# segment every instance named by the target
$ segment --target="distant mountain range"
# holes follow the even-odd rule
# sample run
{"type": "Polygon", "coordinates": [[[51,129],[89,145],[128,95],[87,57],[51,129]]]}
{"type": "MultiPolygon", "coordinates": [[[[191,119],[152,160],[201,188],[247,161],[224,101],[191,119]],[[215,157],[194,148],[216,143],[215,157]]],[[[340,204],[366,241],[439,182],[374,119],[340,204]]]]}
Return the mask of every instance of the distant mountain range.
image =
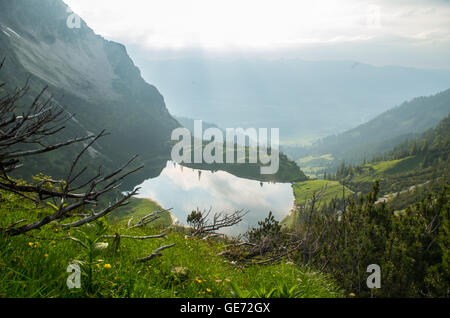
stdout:
{"type": "Polygon", "coordinates": [[[280,128],[280,137],[284,143],[295,144],[316,138],[339,133],[366,122],[394,106],[418,96],[427,96],[450,88],[450,71],[428,70],[391,66],[377,67],[352,61],[305,61],[293,59],[266,60],[262,59],[202,58],[155,59],[151,61],[145,53],[134,48],[132,53],[145,78],[156,85],[164,95],[169,109],[173,114],[191,118],[198,118],[214,123],[223,128],[242,127],[276,127],[280,128]]]}
{"type": "MultiPolygon", "coordinates": [[[[0,71],[0,82],[7,82],[6,89],[11,91],[17,87],[22,87],[29,78],[30,90],[27,97],[30,101],[45,85],[49,85],[48,93],[54,96],[54,102],[64,108],[68,114],[76,114],[74,120],[70,122],[61,138],[69,136],[83,136],[89,133],[97,133],[103,129],[112,133],[93,146],[94,150],[89,153],[96,165],[101,162],[108,167],[117,167],[136,153],[147,166],[127,186],[132,186],[149,177],[157,175],[164,166],[160,164],[170,155],[169,141],[171,130],[181,125],[169,114],[162,96],[155,87],[144,81],[138,69],[128,55],[125,47],[121,44],[106,40],[95,33],[81,20],[81,28],[68,28],[67,19],[72,11],[60,0],[15,0],[13,1],[0,1],[0,59],[6,58],[4,66],[0,71]]],[[[42,163],[54,177],[60,177],[75,153],[73,149],[61,151],[59,156],[42,156],[40,160],[31,162],[27,167],[32,170],[41,171],[42,163]]]]}

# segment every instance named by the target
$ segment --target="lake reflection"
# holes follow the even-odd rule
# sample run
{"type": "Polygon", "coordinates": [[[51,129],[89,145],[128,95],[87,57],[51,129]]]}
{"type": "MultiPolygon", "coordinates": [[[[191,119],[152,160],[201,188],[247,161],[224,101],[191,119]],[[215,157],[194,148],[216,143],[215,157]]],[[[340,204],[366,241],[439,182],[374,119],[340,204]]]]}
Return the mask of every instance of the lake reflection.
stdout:
{"type": "Polygon", "coordinates": [[[240,178],[223,171],[213,172],[188,168],[169,162],[158,177],[146,180],[141,184],[138,198],[149,198],[157,202],[165,208],[173,208],[172,213],[177,219],[180,224],[186,224],[187,215],[193,210],[198,208],[202,211],[212,209],[211,216],[216,212],[232,212],[237,209],[242,209],[250,211],[241,223],[221,232],[231,235],[242,234],[265,218],[271,210],[276,219],[280,220],[290,212],[294,201],[293,191],[289,183],[269,183],[240,178]]]}

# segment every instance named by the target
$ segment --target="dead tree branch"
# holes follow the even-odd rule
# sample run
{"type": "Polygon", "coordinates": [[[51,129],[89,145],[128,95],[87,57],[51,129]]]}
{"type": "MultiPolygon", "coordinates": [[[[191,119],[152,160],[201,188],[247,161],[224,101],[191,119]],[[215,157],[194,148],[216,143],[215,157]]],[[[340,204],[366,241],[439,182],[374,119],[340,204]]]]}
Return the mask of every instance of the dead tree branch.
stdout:
{"type": "Polygon", "coordinates": [[[175,243],[168,245],[160,247],[161,248],[156,249],[153,253],[146,257],[142,258],[137,261],[141,262],[145,262],[150,260],[154,258],[155,257],[160,257],[163,255],[159,252],[172,247],[177,244],[175,243]]]}
{"type": "Polygon", "coordinates": [[[118,234],[114,235],[104,235],[103,238],[116,238],[117,236],[120,238],[134,239],[141,240],[151,239],[160,238],[166,238],[167,236],[167,234],[166,233],[162,233],[158,235],[139,236],[122,235],[118,234]]]}
{"type": "Polygon", "coordinates": [[[190,216],[188,216],[188,223],[192,226],[193,230],[193,236],[199,236],[215,234],[219,229],[230,227],[235,225],[241,222],[243,218],[248,212],[243,210],[237,210],[230,214],[218,213],[214,214],[212,220],[208,219],[212,209],[208,211],[203,213],[198,210],[192,212],[190,216]]]}
{"type": "Polygon", "coordinates": [[[133,157],[120,168],[104,175],[99,167],[97,175],[88,178],[84,178],[88,167],[77,168],[82,156],[101,138],[108,134],[103,131],[96,135],[88,135],[46,145],[45,141],[47,137],[54,135],[63,130],[67,121],[71,119],[73,115],[66,115],[65,110],[56,106],[51,96],[47,97],[47,87],[41,90],[29,107],[20,113],[18,103],[29,91],[28,82],[25,87],[0,96],[0,190],[11,192],[35,203],[37,208],[48,207],[53,208],[53,214],[46,216],[39,220],[18,226],[26,220],[16,221],[4,228],[0,228],[0,233],[11,235],[19,235],[42,227],[54,221],[71,217],[72,221],[62,225],[64,227],[77,227],[102,217],[119,207],[126,205],[128,199],[137,193],[138,189],[128,193],[99,211],[95,212],[93,207],[98,205],[100,197],[119,189],[122,180],[129,175],[139,170],[143,165],[133,169],[129,168],[138,156],[133,157]],[[11,173],[22,167],[21,160],[26,157],[47,153],[75,144],[85,144],[71,164],[67,177],[63,180],[46,179],[39,182],[23,184],[10,177],[11,173]],[[90,214],[76,212],[80,209],[90,209],[90,214]],[[80,179],[89,179],[79,184],[80,179]]]}

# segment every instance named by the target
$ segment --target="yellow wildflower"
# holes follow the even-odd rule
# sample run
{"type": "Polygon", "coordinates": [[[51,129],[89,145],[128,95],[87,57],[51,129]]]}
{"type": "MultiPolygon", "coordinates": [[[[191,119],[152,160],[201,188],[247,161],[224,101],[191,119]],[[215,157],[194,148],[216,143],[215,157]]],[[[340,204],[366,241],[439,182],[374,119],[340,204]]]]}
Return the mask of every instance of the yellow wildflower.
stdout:
{"type": "Polygon", "coordinates": [[[29,241],[28,246],[32,247],[34,245],[32,244],[34,243],[30,242],[29,241]]]}
{"type": "Polygon", "coordinates": [[[208,288],[205,290],[209,293],[213,290],[210,289],[208,288]]]}
{"type": "Polygon", "coordinates": [[[105,264],[104,267],[106,269],[111,269],[111,265],[109,264],[105,264]]]}
{"type": "Polygon", "coordinates": [[[44,258],[47,258],[49,255],[48,254],[44,254],[44,258]]]}

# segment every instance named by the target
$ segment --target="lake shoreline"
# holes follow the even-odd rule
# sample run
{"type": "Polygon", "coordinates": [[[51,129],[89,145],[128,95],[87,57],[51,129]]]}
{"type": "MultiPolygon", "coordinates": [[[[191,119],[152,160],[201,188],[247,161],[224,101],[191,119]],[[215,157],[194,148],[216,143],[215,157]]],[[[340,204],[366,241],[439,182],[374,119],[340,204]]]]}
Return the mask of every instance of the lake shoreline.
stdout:
{"type": "Polygon", "coordinates": [[[201,211],[212,209],[212,213],[231,213],[236,210],[242,210],[249,211],[241,223],[225,231],[228,235],[239,235],[258,225],[258,222],[264,220],[270,212],[280,221],[291,213],[295,199],[291,182],[280,183],[276,182],[264,182],[236,176],[227,171],[207,171],[174,164],[168,160],[166,167],[157,178],[148,179],[138,186],[140,190],[137,197],[149,199],[165,208],[171,208],[171,219],[173,224],[180,225],[186,224],[187,217],[191,211],[199,209],[201,211]]]}

